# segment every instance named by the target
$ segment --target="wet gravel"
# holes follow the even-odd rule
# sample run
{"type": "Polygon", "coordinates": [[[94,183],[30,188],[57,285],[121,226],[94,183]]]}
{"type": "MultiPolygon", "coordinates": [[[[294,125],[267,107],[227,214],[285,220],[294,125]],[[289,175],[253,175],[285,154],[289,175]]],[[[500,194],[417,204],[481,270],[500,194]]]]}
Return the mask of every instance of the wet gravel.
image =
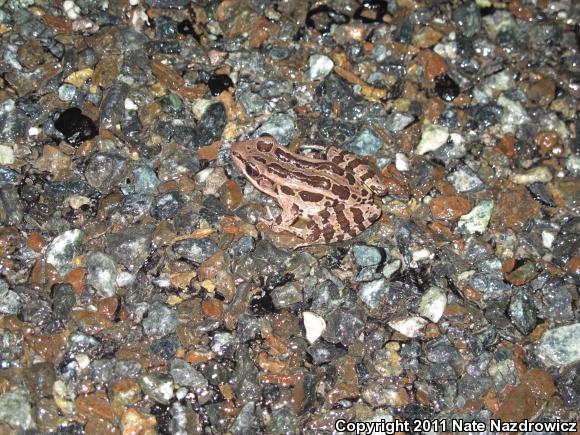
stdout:
{"type": "Polygon", "coordinates": [[[234,433],[332,433],[337,420],[354,421],[574,421],[580,420],[580,322],[578,284],[580,279],[580,114],[580,8],[574,0],[461,1],[341,0],[315,2],[254,0],[201,1],[179,0],[89,1],[0,0],[0,433],[234,433]],[[292,250],[291,239],[260,224],[280,212],[273,200],[255,190],[233,166],[229,154],[231,143],[268,134],[295,152],[305,144],[336,145],[367,158],[381,171],[389,192],[381,201],[382,218],[353,241],[292,250]]]}

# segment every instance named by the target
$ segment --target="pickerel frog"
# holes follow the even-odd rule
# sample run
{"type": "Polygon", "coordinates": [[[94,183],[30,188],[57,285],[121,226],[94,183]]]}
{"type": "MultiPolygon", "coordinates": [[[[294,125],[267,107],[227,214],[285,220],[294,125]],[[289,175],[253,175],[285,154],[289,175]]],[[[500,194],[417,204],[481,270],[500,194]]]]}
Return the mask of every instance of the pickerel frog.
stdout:
{"type": "Polygon", "coordinates": [[[358,235],[380,217],[382,209],[374,202],[373,193],[383,196],[387,193],[386,187],[363,160],[355,155],[335,147],[328,147],[326,160],[295,154],[277,144],[273,138],[261,137],[255,140],[239,142],[232,145],[231,152],[232,160],[237,167],[257,189],[275,199],[282,210],[280,215],[269,225],[274,232],[288,231],[302,240],[296,247],[317,244],[330,243],[349,239],[358,235]]]}

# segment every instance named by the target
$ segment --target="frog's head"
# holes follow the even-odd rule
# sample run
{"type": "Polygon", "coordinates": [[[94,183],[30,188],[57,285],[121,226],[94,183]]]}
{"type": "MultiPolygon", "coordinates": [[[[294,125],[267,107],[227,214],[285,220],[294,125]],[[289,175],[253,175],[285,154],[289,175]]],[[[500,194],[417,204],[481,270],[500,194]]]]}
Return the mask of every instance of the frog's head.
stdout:
{"type": "Polygon", "coordinates": [[[269,137],[261,137],[252,141],[245,141],[234,143],[231,148],[231,154],[232,160],[236,167],[250,180],[258,180],[267,173],[267,162],[271,160],[271,151],[277,146],[274,139],[269,137]]]}

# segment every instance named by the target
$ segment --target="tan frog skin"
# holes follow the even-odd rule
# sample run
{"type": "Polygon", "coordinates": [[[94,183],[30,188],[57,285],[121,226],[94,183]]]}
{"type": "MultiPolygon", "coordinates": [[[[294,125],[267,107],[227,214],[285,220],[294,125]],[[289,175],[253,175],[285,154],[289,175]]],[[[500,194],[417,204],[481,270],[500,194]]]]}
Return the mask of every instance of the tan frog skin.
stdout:
{"type": "Polygon", "coordinates": [[[281,146],[271,137],[260,137],[259,139],[234,143],[231,148],[231,154],[234,164],[257,189],[273,198],[281,208],[283,212],[269,225],[274,232],[288,231],[303,240],[295,247],[318,244],[325,244],[350,239],[358,235],[380,217],[382,209],[374,202],[373,193],[381,196],[387,193],[386,187],[361,158],[353,154],[333,146],[328,148],[326,159],[321,159],[295,154],[281,146]]]}

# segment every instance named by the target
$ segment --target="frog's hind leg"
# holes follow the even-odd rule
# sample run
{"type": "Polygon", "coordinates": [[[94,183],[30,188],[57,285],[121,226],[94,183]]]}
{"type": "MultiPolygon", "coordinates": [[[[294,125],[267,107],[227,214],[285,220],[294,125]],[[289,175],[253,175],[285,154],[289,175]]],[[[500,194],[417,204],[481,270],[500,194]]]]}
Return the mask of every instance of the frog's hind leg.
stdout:
{"type": "Polygon", "coordinates": [[[388,189],[383,180],[370,169],[372,167],[365,160],[354,154],[334,146],[330,146],[327,151],[327,159],[341,168],[354,174],[362,183],[376,194],[380,196],[384,196],[388,193],[388,189]]]}
{"type": "Polygon", "coordinates": [[[361,233],[373,223],[380,215],[380,210],[373,204],[362,204],[348,208],[339,203],[335,207],[324,210],[313,216],[307,227],[307,232],[304,238],[308,244],[313,244],[330,243],[352,239],[361,233]]]}

